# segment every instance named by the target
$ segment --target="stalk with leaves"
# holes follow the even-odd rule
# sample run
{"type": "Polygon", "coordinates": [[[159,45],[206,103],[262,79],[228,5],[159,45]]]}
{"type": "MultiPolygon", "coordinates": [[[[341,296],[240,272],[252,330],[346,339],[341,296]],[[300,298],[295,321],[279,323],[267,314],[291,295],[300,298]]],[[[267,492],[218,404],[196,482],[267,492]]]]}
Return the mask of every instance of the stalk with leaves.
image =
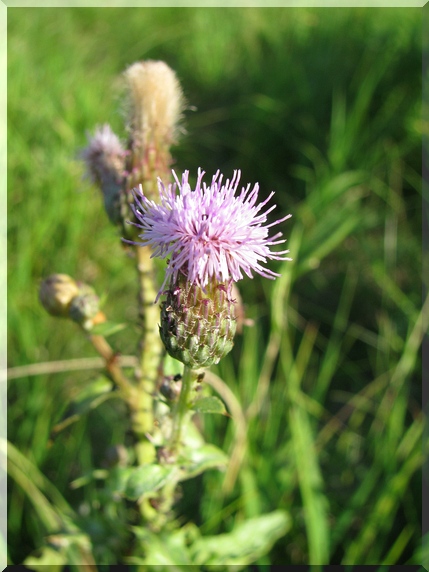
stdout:
{"type": "MultiPolygon", "coordinates": [[[[177,140],[178,124],[185,102],[175,73],[163,62],[146,61],[133,64],[125,72],[128,143],[125,147],[107,124],[97,128],[82,155],[92,181],[101,189],[109,221],[118,227],[124,246],[133,253],[137,271],[139,310],[141,333],[134,379],[129,378],[120,367],[117,355],[105,339],[103,328],[107,319],[92,288],[64,275],[52,275],[41,284],[40,299],[47,311],[55,316],[68,317],[79,324],[105,362],[106,374],[128,406],[131,427],[135,439],[134,452],[135,464],[119,469],[119,494],[138,503],[143,521],[134,532],[140,541],[128,562],[152,564],[148,540],[153,533],[162,533],[167,543],[177,532],[173,510],[180,482],[193,477],[210,468],[221,468],[229,462],[223,451],[205,442],[191,420],[194,413],[226,413],[220,399],[199,395],[205,369],[218,362],[232,349],[238,320],[242,320],[242,309],[235,283],[256,273],[271,280],[280,276],[264,265],[269,260],[291,260],[286,255],[289,251],[272,249],[285,242],[280,231],[270,236],[271,228],[285,222],[291,214],[269,224],[268,216],[276,205],[267,206],[274,193],[258,203],[259,185],[241,187],[239,169],[226,181],[219,170],[206,184],[203,170],[199,168],[195,184],[191,183],[188,170],[179,178],[171,168],[170,146],[177,140]],[[153,258],[167,260],[164,277],[159,282],[153,258]],[[171,377],[166,370],[166,359],[172,360],[177,369],[183,363],[183,371],[171,377]]],[[[265,548],[288,528],[288,518],[283,512],[265,516],[264,527],[269,529],[265,548]]],[[[196,564],[205,564],[197,550],[190,561],[196,564]]]]}

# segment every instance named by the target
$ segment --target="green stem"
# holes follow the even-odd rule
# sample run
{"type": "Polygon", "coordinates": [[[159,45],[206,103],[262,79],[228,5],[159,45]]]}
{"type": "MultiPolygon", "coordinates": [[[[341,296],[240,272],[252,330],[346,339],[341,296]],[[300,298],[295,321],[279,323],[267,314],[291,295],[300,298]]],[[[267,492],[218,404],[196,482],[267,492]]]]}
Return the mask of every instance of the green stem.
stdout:
{"type": "Polygon", "coordinates": [[[105,361],[105,366],[112,379],[122,394],[129,404],[132,403],[134,387],[133,387],[127,378],[123,373],[121,368],[118,363],[117,356],[103,336],[99,335],[90,335],[90,340],[96,350],[105,361]]]}
{"type": "Polygon", "coordinates": [[[139,371],[137,377],[137,399],[133,409],[132,423],[134,432],[137,436],[139,441],[136,447],[139,464],[150,463],[155,460],[155,450],[154,446],[148,437],[152,432],[154,427],[154,410],[153,401],[159,374],[162,354],[162,343],[158,332],[159,312],[158,306],[154,304],[157,292],[154,287],[153,268],[153,260],[149,257],[151,253],[149,247],[137,247],[136,252],[139,281],[139,310],[142,323],[142,335],[140,345],[139,371]]]}
{"type": "Polygon", "coordinates": [[[171,437],[171,445],[170,447],[172,452],[177,452],[180,446],[184,419],[188,410],[189,397],[192,385],[192,369],[185,365],[182,380],[182,386],[179,399],[173,412],[173,425],[171,437]]]}
{"type": "MultiPolygon", "coordinates": [[[[182,380],[182,385],[179,398],[172,412],[173,418],[173,425],[168,450],[173,461],[178,456],[182,442],[182,435],[184,422],[189,410],[189,397],[191,392],[193,376],[192,369],[185,365],[182,380]]],[[[156,523],[158,529],[162,529],[169,518],[169,514],[174,503],[175,492],[178,481],[172,480],[163,487],[160,495],[161,503],[159,507],[158,517],[156,523]]]]}

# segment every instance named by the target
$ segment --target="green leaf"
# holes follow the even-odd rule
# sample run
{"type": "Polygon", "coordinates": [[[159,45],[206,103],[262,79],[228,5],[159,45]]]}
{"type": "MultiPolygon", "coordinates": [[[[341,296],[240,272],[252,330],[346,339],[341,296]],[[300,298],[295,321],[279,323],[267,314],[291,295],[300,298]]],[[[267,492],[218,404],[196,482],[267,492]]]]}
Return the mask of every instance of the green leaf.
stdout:
{"type": "Polygon", "coordinates": [[[106,400],[116,395],[112,392],[113,384],[105,377],[103,376],[98,378],[90,384],[86,385],[70,404],[62,418],[52,429],[53,436],[71,424],[77,421],[83,415],[94,409],[106,400]]]}
{"type": "Polygon", "coordinates": [[[189,535],[186,526],[181,529],[169,532],[154,533],[148,530],[144,530],[140,527],[133,527],[133,531],[139,539],[144,549],[144,558],[134,557],[127,558],[127,563],[145,565],[152,571],[156,565],[158,572],[177,571],[181,571],[186,572],[192,563],[190,558],[188,546],[189,540],[189,535]]]}
{"type": "Polygon", "coordinates": [[[106,488],[113,493],[124,493],[129,479],[135,469],[134,467],[124,466],[118,466],[110,468],[108,478],[106,482],[106,488]]]}
{"type": "Polygon", "coordinates": [[[157,541],[149,547],[146,558],[141,563],[152,567],[162,567],[157,570],[165,572],[173,566],[172,570],[186,572],[190,563],[185,546],[171,546],[171,543],[157,541]]]}
{"type": "Polygon", "coordinates": [[[95,564],[92,554],[92,545],[89,537],[81,531],[75,532],[52,534],[44,538],[48,544],[41,547],[27,557],[23,563],[31,570],[38,572],[44,572],[48,569],[53,572],[59,572],[64,569],[65,564],[79,565],[83,568],[88,567],[92,569],[95,564]]]}
{"type": "Polygon", "coordinates": [[[142,495],[155,492],[165,485],[177,472],[177,467],[173,466],[166,467],[154,464],[148,464],[137,468],[133,471],[127,481],[125,488],[125,496],[131,500],[138,500],[142,495]]]}
{"type": "Polygon", "coordinates": [[[227,413],[224,404],[218,397],[211,396],[199,399],[193,404],[192,409],[197,412],[203,413],[220,414],[227,415],[227,413]]]}
{"type": "Polygon", "coordinates": [[[203,446],[205,443],[204,439],[200,432],[194,423],[188,418],[185,424],[184,422],[183,437],[183,442],[186,449],[197,449],[203,446]]]}
{"type": "Polygon", "coordinates": [[[194,477],[209,469],[224,467],[228,462],[228,457],[222,450],[211,444],[206,444],[197,449],[191,449],[187,451],[187,455],[185,461],[181,464],[182,474],[179,480],[186,480],[194,477]]]}
{"type": "Polygon", "coordinates": [[[36,552],[37,555],[30,555],[25,559],[23,563],[27,568],[36,572],[45,572],[48,565],[50,572],[60,572],[67,563],[67,558],[64,550],[61,552],[49,546],[45,546],[36,552]]]}
{"type": "Polygon", "coordinates": [[[310,421],[306,410],[297,404],[293,404],[290,408],[290,425],[292,432],[292,439],[299,485],[304,508],[305,523],[309,550],[309,564],[317,564],[329,562],[329,542],[330,544],[328,517],[329,510],[327,498],[323,490],[323,480],[318,458],[314,443],[310,421]]]}
{"type": "Polygon", "coordinates": [[[279,510],[266,515],[255,517],[237,525],[231,532],[214,536],[202,537],[196,540],[191,547],[192,563],[200,565],[235,566],[234,570],[238,570],[250,564],[269,552],[274,543],[289,530],[291,523],[289,513],[279,510]]]}
{"type": "Polygon", "coordinates": [[[102,336],[106,338],[126,328],[128,324],[121,323],[117,323],[110,321],[106,321],[96,325],[91,329],[91,335],[98,335],[102,336]]]}
{"type": "Polygon", "coordinates": [[[75,490],[84,486],[98,479],[103,480],[107,479],[109,475],[109,471],[102,469],[97,469],[72,481],[69,485],[71,489],[75,490]]]}

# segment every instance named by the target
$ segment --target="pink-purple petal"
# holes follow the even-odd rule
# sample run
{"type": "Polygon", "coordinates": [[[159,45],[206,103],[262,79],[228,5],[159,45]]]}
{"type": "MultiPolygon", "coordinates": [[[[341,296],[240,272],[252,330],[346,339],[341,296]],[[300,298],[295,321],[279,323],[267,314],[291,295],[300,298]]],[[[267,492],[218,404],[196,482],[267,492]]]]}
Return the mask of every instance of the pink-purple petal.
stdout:
{"type": "Polygon", "coordinates": [[[274,195],[273,191],[262,203],[256,204],[260,185],[243,187],[240,193],[236,196],[241,174],[239,170],[234,171],[232,179],[222,184],[223,176],[218,170],[208,186],[203,180],[205,172],[199,169],[194,191],[189,184],[189,171],[184,172],[180,181],[173,170],[174,183],[167,186],[158,180],[160,200],[158,204],[146,198],[141,187],[133,191],[135,203],[132,208],[137,220],[136,226],[142,229],[140,245],[150,245],[154,248],[153,256],[170,259],[159,297],[170,278],[176,278],[179,272],[184,272],[190,281],[197,283],[204,288],[211,279],[238,281],[243,278],[243,273],[252,278],[254,272],[273,280],[278,274],[262,266],[269,260],[291,260],[284,256],[289,250],[272,252],[269,247],[284,243],[281,231],[270,237],[268,229],[287,220],[291,214],[267,225],[267,215],[276,208],[273,204],[264,212],[260,212],[274,195]]]}

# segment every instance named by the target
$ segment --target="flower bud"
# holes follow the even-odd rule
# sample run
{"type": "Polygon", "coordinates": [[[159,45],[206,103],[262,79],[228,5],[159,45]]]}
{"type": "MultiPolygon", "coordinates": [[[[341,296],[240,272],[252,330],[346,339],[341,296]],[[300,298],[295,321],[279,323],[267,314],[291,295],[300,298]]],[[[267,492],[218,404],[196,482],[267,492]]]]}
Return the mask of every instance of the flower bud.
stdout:
{"type": "Polygon", "coordinates": [[[44,280],[40,286],[39,295],[40,301],[47,312],[53,316],[64,317],[68,317],[70,305],[72,301],[79,293],[79,287],[75,280],[66,274],[53,274],[44,280]]]}
{"type": "Polygon", "coordinates": [[[80,325],[86,330],[90,330],[95,323],[99,322],[98,317],[100,313],[99,306],[99,299],[93,288],[85,284],[80,284],[78,295],[72,299],[69,309],[69,317],[74,321],[80,325]]]}
{"type": "Polygon", "coordinates": [[[103,194],[105,209],[110,221],[114,224],[122,222],[120,198],[124,176],[125,162],[126,152],[119,139],[107,123],[101,127],[97,127],[93,136],[88,136],[88,146],[81,152],[81,157],[86,164],[87,171],[87,175],[101,190],[103,194]]]}
{"type": "Polygon", "coordinates": [[[160,335],[167,351],[172,357],[192,368],[207,367],[217,363],[233,348],[233,340],[236,330],[235,301],[231,296],[231,283],[222,283],[215,280],[211,281],[204,290],[199,286],[188,282],[183,274],[181,274],[168,292],[166,301],[161,304],[161,318],[160,335]]]}

